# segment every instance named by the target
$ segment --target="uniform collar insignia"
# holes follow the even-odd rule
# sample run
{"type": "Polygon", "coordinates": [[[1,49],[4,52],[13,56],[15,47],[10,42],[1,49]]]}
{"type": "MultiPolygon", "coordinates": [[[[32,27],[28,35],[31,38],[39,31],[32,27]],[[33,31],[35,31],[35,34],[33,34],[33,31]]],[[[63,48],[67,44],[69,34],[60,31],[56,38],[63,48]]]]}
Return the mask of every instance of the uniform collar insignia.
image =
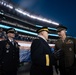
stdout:
{"type": "Polygon", "coordinates": [[[67,44],[72,44],[73,42],[73,41],[69,39],[66,43],[67,44]]]}

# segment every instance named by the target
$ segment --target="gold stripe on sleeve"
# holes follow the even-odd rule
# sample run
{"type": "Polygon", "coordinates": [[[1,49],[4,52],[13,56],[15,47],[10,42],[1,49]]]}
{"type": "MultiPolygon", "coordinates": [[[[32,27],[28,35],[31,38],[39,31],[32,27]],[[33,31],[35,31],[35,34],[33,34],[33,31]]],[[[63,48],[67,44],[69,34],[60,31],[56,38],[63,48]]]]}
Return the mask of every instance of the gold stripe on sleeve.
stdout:
{"type": "Polygon", "coordinates": [[[49,57],[49,56],[50,55],[46,54],[46,66],[49,66],[49,60],[50,62],[49,57]]]}

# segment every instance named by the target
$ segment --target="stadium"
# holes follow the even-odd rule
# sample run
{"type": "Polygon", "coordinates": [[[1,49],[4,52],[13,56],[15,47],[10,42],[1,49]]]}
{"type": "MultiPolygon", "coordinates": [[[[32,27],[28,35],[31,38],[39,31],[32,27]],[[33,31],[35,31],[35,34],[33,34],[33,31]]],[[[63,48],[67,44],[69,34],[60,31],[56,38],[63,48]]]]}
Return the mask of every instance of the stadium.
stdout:
{"type": "Polygon", "coordinates": [[[9,28],[13,28],[17,31],[16,34],[15,38],[14,38],[18,43],[20,46],[20,67],[18,73],[18,75],[29,75],[29,72],[31,64],[30,49],[31,44],[33,40],[37,38],[37,31],[36,33],[37,29],[38,29],[44,26],[47,26],[50,32],[49,33],[49,37],[48,41],[50,48],[53,48],[54,50],[55,43],[59,37],[58,36],[57,32],[56,31],[57,26],[63,26],[63,25],[53,21],[42,16],[38,15],[35,14],[25,9],[24,9],[13,3],[9,0],[0,0],[0,41],[5,39],[6,37],[6,30],[9,28]]]}

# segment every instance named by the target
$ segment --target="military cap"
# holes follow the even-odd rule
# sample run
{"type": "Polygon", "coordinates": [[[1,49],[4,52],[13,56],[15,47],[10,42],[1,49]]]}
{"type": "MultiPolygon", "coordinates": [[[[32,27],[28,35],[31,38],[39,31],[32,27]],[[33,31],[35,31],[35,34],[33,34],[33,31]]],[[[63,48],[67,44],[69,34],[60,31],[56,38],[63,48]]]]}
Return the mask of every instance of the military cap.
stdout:
{"type": "Polygon", "coordinates": [[[45,31],[49,32],[48,27],[44,27],[40,28],[35,32],[39,33],[43,31],[45,31]]]}
{"type": "Polygon", "coordinates": [[[5,33],[16,33],[16,30],[14,28],[10,28],[6,30],[8,31],[5,33]]]}
{"type": "Polygon", "coordinates": [[[67,30],[67,27],[63,26],[58,26],[56,31],[59,32],[63,30],[67,30]]]}

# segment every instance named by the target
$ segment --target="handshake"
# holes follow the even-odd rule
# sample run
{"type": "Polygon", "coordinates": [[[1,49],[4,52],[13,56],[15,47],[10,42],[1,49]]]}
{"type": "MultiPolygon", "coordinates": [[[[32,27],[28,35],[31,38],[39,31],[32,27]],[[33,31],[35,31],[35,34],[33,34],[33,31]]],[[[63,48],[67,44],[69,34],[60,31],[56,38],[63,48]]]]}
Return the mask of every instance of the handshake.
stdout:
{"type": "Polygon", "coordinates": [[[58,49],[60,50],[56,50],[54,53],[55,57],[58,59],[62,58],[64,55],[64,53],[62,49],[58,49]]]}

